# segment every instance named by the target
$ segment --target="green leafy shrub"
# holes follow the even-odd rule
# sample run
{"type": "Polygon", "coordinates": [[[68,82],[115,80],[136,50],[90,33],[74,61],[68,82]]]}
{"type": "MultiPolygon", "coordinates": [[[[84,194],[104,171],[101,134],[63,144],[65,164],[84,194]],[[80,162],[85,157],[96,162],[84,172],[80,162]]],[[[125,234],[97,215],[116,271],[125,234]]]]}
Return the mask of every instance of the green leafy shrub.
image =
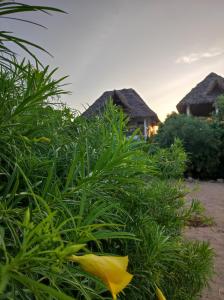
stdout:
{"type": "Polygon", "coordinates": [[[217,170],[217,178],[224,178],[224,96],[220,96],[219,98],[218,96],[217,102],[218,114],[214,114],[213,117],[213,121],[211,124],[212,127],[215,132],[216,137],[219,141],[220,145],[219,150],[219,157],[220,163],[217,170]]]}
{"type": "Polygon", "coordinates": [[[193,204],[187,208],[184,196],[186,192],[181,182],[176,182],[172,180],[166,180],[154,177],[142,188],[135,188],[135,192],[132,193],[125,202],[125,210],[129,212],[132,220],[125,220],[127,230],[134,233],[141,240],[138,242],[130,240],[118,248],[120,254],[120,249],[125,249],[123,253],[129,253],[131,272],[135,274],[133,282],[134,288],[129,288],[126,292],[126,297],[133,299],[145,299],[148,297],[155,300],[155,285],[160,286],[164,292],[168,299],[197,299],[201,289],[201,285],[207,281],[212,271],[212,251],[208,245],[195,242],[185,242],[181,235],[182,230],[196,210],[193,204]],[[187,281],[182,280],[182,276],[177,275],[187,270],[189,276],[187,281]],[[200,272],[194,271],[200,267],[200,259],[205,260],[206,264],[200,272]],[[189,285],[194,285],[193,291],[189,292],[189,285]],[[191,251],[192,258],[187,258],[188,251],[191,251]],[[189,282],[190,278],[192,278],[191,284],[189,282]]]}
{"type": "MultiPolygon", "coordinates": [[[[7,61],[7,67],[1,61],[0,76],[0,246],[0,299],[33,299],[109,299],[110,295],[104,285],[96,278],[81,270],[79,266],[67,261],[70,254],[98,253],[105,254],[129,255],[131,273],[135,274],[132,284],[120,295],[120,299],[156,299],[155,288],[159,286],[168,299],[196,299],[201,290],[206,284],[212,270],[212,251],[207,244],[184,241],[180,232],[193,210],[185,208],[184,197],[185,193],[181,183],[173,180],[182,174],[186,157],[180,144],[177,140],[170,150],[145,151],[145,142],[126,138],[126,122],[123,113],[110,103],[102,116],[88,120],[75,114],[68,108],[62,105],[56,109],[54,104],[62,93],[61,80],[53,80],[54,72],[46,68],[33,68],[30,64],[7,61]]],[[[21,10],[32,10],[30,6],[21,6],[21,10]]]]}
{"type": "Polygon", "coordinates": [[[217,171],[219,167],[220,161],[220,141],[214,129],[209,122],[199,118],[195,117],[191,117],[184,115],[173,114],[168,117],[163,124],[159,129],[157,136],[155,137],[155,141],[162,147],[169,147],[173,144],[175,139],[179,138],[183,144],[183,146],[188,156],[188,174],[195,176],[202,178],[209,178],[216,177],[217,171]]]}
{"type": "Polygon", "coordinates": [[[175,139],[173,144],[168,148],[162,148],[157,144],[150,144],[149,149],[150,158],[154,161],[153,162],[157,167],[158,172],[160,173],[160,177],[166,179],[171,178],[175,178],[177,179],[183,177],[185,170],[186,170],[187,156],[183,148],[182,142],[179,139],[175,139]]]}
{"type": "Polygon", "coordinates": [[[215,120],[216,119],[223,124],[224,118],[224,95],[222,95],[218,97],[216,104],[218,109],[218,113],[214,115],[215,120]]]}
{"type": "MultiPolygon", "coordinates": [[[[87,120],[80,117],[75,118],[66,107],[56,111],[43,96],[35,105],[23,107],[16,116],[16,123],[14,118],[4,119],[0,134],[0,140],[5,142],[6,146],[1,148],[1,175],[3,179],[1,189],[1,266],[2,277],[1,290],[4,295],[21,299],[34,296],[39,299],[46,299],[50,296],[59,299],[70,297],[80,299],[100,298],[105,299],[107,293],[101,283],[66,261],[65,256],[70,251],[86,251],[111,253],[121,255],[129,255],[131,272],[135,275],[132,285],[126,291],[126,297],[137,299],[155,298],[155,284],[159,285],[169,297],[178,298],[180,294],[175,278],[179,273],[180,268],[186,267],[180,254],[187,250],[186,245],[182,240],[180,234],[185,218],[183,192],[182,187],[163,179],[175,173],[169,162],[169,169],[159,165],[157,154],[153,155],[143,151],[145,143],[127,139],[124,133],[126,124],[123,113],[110,104],[102,117],[87,120]]],[[[194,285],[194,296],[198,293],[209,275],[208,269],[202,269],[198,276],[203,278],[201,285],[194,285]]],[[[171,157],[180,150],[177,144],[170,154],[164,153],[164,162],[171,157]]],[[[211,250],[207,247],[206,259],[208,268],[211,268],[211,250]]],[[[182,295],[188,288],[181,281],[182,295]]],[[[197,267],[188,262],[191,267],[192,277],[197,267]]],[[[23,82],[27,81],[25,72],[23,82]]],[[[197,254],[199,248],[193,248],[197,254]]],[[[38,90],[32,90],[39,95],[38,90]]]]}

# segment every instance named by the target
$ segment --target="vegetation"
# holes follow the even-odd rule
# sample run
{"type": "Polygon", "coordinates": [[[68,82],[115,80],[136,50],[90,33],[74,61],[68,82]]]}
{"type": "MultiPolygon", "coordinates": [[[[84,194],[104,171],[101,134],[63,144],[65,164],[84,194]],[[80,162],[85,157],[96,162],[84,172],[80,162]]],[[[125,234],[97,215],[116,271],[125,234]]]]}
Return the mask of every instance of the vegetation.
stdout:
{"type": "Polygon", "coordinates": [[[156,165],[157,169],[160,173],[160,177],[164,179],[175,178],[177,179],[182,177],[186,169],[187,157],[186,153],[184,150],[182,143],[179,139],[174,139],[173,145],[172,143],[169,148],[162,148],[155,144],[150,144],[148,151],[151,155],[151,158],[156,165]]]}
{"type": "Polygon", "coordinates": [[[214,115],[213,117],[212,128],[214,129],[215,133],[216,136],[219,141],[220,146],[219,149],[219,157],[220,163],[217,170],[217,177],[220,178],[224,178],[224,95],[219,97],[218,98],[217,102],[218,110],[218,114],[214,115]]]}
{"type": "MultiPolygon", "coordinates": [[[[44,48],[40,46],[33,42],[24,39],[14,35],[6,29],[7,30],[0,30],[0,65],[5,67],[10,68],[11,64],[15,64],[15,58],[16,52],[9,47],[9,43],[13,44],[22,49],[31,57],[37,62],[41,65],[41,63],[31,49],[34,47],[35,48],[45,52],[49,54],[44,48]]],[[[43,25],[23,18],[18,18],[18,13],[35,12],[43,12],[48,14],[51,12],[57,12],[64,13],[62,10],[52,7],[36,5],[30,5],[13,1],[0,0],[0,18],[9,20],[23,22],[45,28],[43,25]]]]}
{"type": "Polygon", "coordinates": [[[218,114],[214,115],[215,119],[216,119],[223,124],[222,122],[224,121],[224,95],[222,95],[218,97],[217,102],[218,114]]]}
{"type": "Polygon", "coordinates": [[[87,120],[63,105],[56,107],[54,104],[62,93],[62,79],[54,80],[54,72],[48,68],[34,67],[29,63],[19,63],[14,61],[8,67],[3,64],[0,69],[0,249],[0,299],[35,299],[111,299],[106,287],[99,279],[79,267],[76,263],[78,255],[97,254],[129,256],[129,270],[134,276],[130,285],[119,295],[120,299],[155,299],[162,293],[169,299],[193,300],[197,298],[212,272],[212,251],[207,243],[184,241],[181,231],[195,210],[194,202],[190,208],[186,207],[184,199],[185,192],[180,179],[184,169],[185,154],[178,140],[170,150],[152,151],[151,146],[147,149],[144,141],[134,141],[134,136],[128,139],[125,134],[127,121],[122,112],[110,103],[102,116],[87,120]]]}
{"type": "Polygon", "coordinates": [[[223,153],[223,140],[224,136],[223,125],[213,119],[206,119],[175,114],[177,113],[174,113],[167,117],[164,123],[159,129],[158,134],[155,139],[155,140],[162,148],[171,146],[176,138],[180,139],[186,152],[188,155],[188,166],[187,171],[188,175],[203,178],[211,178],[224,177],[223,171],[220,169],[223,153]]]}
{"type": "Polygon", "coordinates": [[[68,108],[54,109],[48,98],[60,92],[60,81],[55,81],[49,77],[46,69],[39,71],[28,66],[10,70],[2,70],[2,87],[8,87],[1,90],[1,219],[1,292],[8,298],[26,299],[34,295],[39,299],[49,298],[49,294],[57,299],[66,299],[64,293],[76,299],[104,298],[107,294],[103,285],[73,265],[66,260],[67,255],[82,251],[109,253],[120,255],[129,255],[131,273],[135,275],[131,286],[126,291],[126,296],[134,299],[155,298],[155,285],[162,289],[169,299],[194,299],[204,285],[211,268],[211,251],[206,244],[187,243],[182,240],[180,233],[189,216],[189,211],[184,208],[184,193],[180,184],[163,178],[162,174],[169,178],[176,177],[177,170],[182,163],[183,150],[176,145],[175,152],[181,161],[173,160],[173,152],[166,154],[168,162],[172,157],[173,167],[165,171],[158,162],[158,156],[146,153],[144,142],[137,142],[132,139],[127,140],[124,133],[126,125],[123,114],[110,104],[102,118],[97,117],[90,122],[80,117],[75,117],[68,108]],[[187,271],[188,279],[179,278],[179,270],[187,271]],[[201,272],[195,271],[197,265],[201,268],[201,272]],[[189,285],[193,294],[189,298],[189,285]],[[202,268],[201,261],[207,262],[202,268]]]}

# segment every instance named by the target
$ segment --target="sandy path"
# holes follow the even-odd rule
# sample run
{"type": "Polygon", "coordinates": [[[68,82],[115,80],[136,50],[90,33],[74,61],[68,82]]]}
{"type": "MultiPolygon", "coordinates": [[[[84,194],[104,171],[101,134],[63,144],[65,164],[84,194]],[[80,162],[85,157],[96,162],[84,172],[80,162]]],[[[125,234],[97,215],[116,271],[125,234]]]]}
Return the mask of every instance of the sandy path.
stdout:
{"type": "Polygon", "coordinates": [[[215,271],[216,273],[210,283],[210,287],[204,291],[200,300],[219,300],[224,299],[224,183],[219,183],[201,182],[197,184],[191,183],[187,184],[191,191],[191,192],[188,196],[189,199],[196,198],[202,202],[206,209],[206,214],[214,218],[215,225],[210,227],[192,227],[187,229],[186,236],[191,239],[204,240],[208,240],[215,251],[215,271]]]}

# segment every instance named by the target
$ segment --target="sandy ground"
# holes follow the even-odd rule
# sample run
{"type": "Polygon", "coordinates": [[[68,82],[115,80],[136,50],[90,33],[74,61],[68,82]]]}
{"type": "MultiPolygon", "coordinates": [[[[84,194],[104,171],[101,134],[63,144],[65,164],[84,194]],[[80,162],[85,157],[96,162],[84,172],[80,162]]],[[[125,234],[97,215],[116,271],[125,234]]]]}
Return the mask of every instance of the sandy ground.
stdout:
{"type": "Polygon", "coordinates": [[[200,300],[219,300],[224,299],[224,183],[199,182],[198,184],[192,183],[187,183],[187,184],[191,191],[188,197],[189,199],[196,198],[202,202],[206,209],[206,215],[211,216],[214,220],[215,224],[210,227],[191,227],[187,229],[186,234],[187,238],[201,240],[208,240],[215,251],[215,274],[209,285],[210,285],[203,293],[200,300]]]}

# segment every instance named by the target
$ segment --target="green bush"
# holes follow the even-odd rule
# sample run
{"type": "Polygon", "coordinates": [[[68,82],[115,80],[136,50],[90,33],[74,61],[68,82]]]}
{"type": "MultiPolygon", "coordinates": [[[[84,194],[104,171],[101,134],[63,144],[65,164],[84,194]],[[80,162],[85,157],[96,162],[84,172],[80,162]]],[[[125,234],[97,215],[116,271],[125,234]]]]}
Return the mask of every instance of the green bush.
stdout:
{"type": "MultiPolygon", "coordinates": [[[[126,124],[123,113],[110,104],[103,116],[88,120],[74,116],[68,108],[54,109],[41,91],[42,86],[35,83],[36,77],[32,77],[34,81],[29,91],[30,104],[23,105],[27,98],[14,90],[14,111],[18,111],[17,115],[10,114],[9,108],[3,102],[8,100],[10,93],[2,92],[2,117],[0,136],[1,152],[1,251],[1,293],[7,298],[27,299],[34,297],[47,300],[50,296],[57,299],[68,299],[67,296],[79,299],[104,299],[108,295],[101,283],[66,261],[66,256],[70,251],[82,253],[87,250],[94,252],[111,253],[121,255],[129,255],[131,272],[135,275],[132,285],[126,291],[126,297],[136,299],[155,298],[155,285],[159,286],[169,298],[178,299],[180,292],[185,295],[188,285],[192,283],[192,299],[201,289],[206,282],[211,266],[211,251],[207,246],[202,253],[191,245],[199,259],[194,264],[181,256],[189,247],[182,239],[180,233],[188,214],[184,207],[184,203],[182,187],[164,179],[181,173],[182,168],[172,168],[173,155],[179,153],[180,158],[184,156],[177,144],[170,153],[163,152],[163,161],[169,160],[169,168],[159,164],[158,154],[152,155],[144,151],[144,142],[127,139],[124,133],[126,124]],[[188,267],[193,279],[197,264],[205,257],[207,265],[197,273],[199,281],[181,282],[181,288],[177,280],[180,270],[188,267]],[[32,93],[40,96],[36,102],[33,101],[32,93]],[[17,105],[23,109],[16,110],[17,105]]],[[[25,69],[24,74],[20,73],[21,83],[29,89],[28,81],[30,77],[25,69]]],[[[53,90],[57,93],[59,84],[56,82],[53,90]]],[[[11,88],[16,83],[11,81],[11,88]]],[[[48,76],[46,71],[43,76],[48,76]]]]}
{"type": "Polygon", "coordinates": [[[177,179],[183,177],[185,170],[186,170],[187,156],[183,148],[182,143],[179,139],[175,139],[173,144],[168,148],[162,148],[157,144],[150,144],[149,147],[148,153],[150,154],[150,158],[154,161],[153,162],[156,166],[161,178],[167,179],[171,178],[175,178],[177,179]]]}
{"type": "Polygon", "coordinates": [[[218,114],[215,114],[213,117],[213,121],[211,124],[211,125],[215,132],[216,137],[219,141],[220,142],[219,153],[219,157],[220,163],[217,170],[217,177],[220,178],[224,178],[224,96],[221,96],[217,98],[218,114]]]}
{"type": "Polygon", "coordinates": [[[222,95],[218,97],[216,105],[217,105],[218,110],[218,114],[214,114],[214,118],[216,119],[223,124],[224,118],[224,95],[222,95]]]}
{"type": "Polygon", "coordinates": [[[217,171],[219,167],[220,163],[220,140],[217,136],[217,133],[211,124],[207,121],[196,117],[192,117],[184,115],[172,114],[165,121],[163,125],[159,128],[157,136],[155,137],[155,141],[162,147],[170,147],[174,142],[176,138],[180,139],[186,152],[188,156],[188,174],[191,175],[202,178],[213,178],[217,176],[217,171]]]}
{"type": "Polygon", "coordinates": [[[62,105],[56,109],[54,103],[59,102],[58,98],[63,92],[61,85],[62,79],[53,80],[54,73],[47,68],[33,68],[30,64],[7,61],[7,67],[3,63],[0,69],[0,239],[0,299],[23,299],[44,299],[110,299],[110,295],[104,285],[96,278],[85,272],[79,266],[67,261],[70,254],[98,253],[105,254],[129,255],[130,262],[129,267],[134,278],[130,286],[120,295],[120,299],[156,299],[155,290],[157,285],[169,299],[195,300],[207,282],[212,270],[212,251],[206,243],[185,242],[180,232],[194,208],[186,209],[184,198],[185,192],[181,182],[173,181],[182,174],[186,157],[178,141],[170,149],[153,153],[145,151],[145,142],[126,138],[126,122],[123,113],[110,103],[102,116],[88,120],[75,114],[68,108],[62,105]]]}

